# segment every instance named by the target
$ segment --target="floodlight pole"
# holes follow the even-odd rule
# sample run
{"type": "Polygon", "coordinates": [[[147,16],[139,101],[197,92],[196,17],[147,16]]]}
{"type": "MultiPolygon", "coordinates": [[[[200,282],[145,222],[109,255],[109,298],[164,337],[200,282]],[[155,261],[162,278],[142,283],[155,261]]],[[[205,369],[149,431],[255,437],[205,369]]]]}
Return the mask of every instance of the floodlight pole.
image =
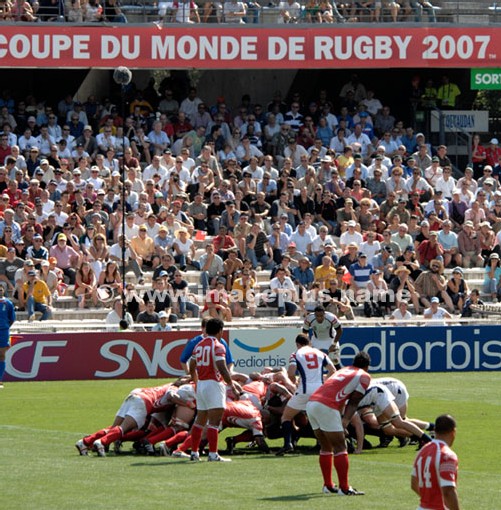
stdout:
{"type": "Polygon", "coordinates": [[[125,289],[126,285],[126,244],[125,231],[126,223],[125,219],[126,215],[126,202],[125,181],[126,181],[124,156],[125,150],[125,100],[126,86],[129,85],[132,79],[132,73],[127,67],[121,66],[116,68],[113,74],[114,82],[120,85],[121,93],[120,97],[121,103],[121,113],[123,125],[122,138],[122,156],[120,168],[121,174],[121,182],[122,186],[121,195],[122,221],[122,252],[121,250],[122,259],[122,320],[125,320],[126,316],[126,293],[125,289]]]}

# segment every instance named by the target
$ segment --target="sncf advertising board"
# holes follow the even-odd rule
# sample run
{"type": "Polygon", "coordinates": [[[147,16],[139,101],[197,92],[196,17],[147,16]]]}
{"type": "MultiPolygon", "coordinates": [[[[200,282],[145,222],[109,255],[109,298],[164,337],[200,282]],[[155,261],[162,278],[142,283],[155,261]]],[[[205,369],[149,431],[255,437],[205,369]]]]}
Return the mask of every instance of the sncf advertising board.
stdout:
{"type": "Polygon", "coordinates": [[[178,27],[149,25],[87,26],[35,24],[31,26],[4,26],[0,35],[0,67],[79,68],[108,68],[124,65],[131,68],[273,69],[379,68],[390,67],[410,68],[445,67],[468,68],[472,67],[483,68],[497,67],[499,63],[498,53],[501,47],[501,30],[490,27],[411,27],[401,28],[343,26],[304,28],[275,27],[271,28],[227,27],[212,28],[208,26],[178,27]]]}
{"type": "MultiPolygon", "coordinates": [[[[183,373],[179,359],[187,340],[200,333],[181,331],[164,333],[101,333],[20,335],[13,338],[13,345],[7,354],[6,381],[109,379],[118,378],[158,378],[177,377],[183,373]]],[[[478,327],[462,326],[448,327],[368,328],[346,328],[343,333],[341,351],[342,364],[348,365],[359,350],[367,350],[372,358],[371,371],[376,372],[397,372],[416,371],[420,372],[467,371],[492,371],[501,370],[501,338],[499,326],[478,327]]],[[[272,328],[265,330],[233,330],[225,333],[225,338],[230,344],[237,371],[247,373],[269,367],[286,367],[291,353],[295,350],[294,338],[301,331],[296,328],[272,328]]]]}

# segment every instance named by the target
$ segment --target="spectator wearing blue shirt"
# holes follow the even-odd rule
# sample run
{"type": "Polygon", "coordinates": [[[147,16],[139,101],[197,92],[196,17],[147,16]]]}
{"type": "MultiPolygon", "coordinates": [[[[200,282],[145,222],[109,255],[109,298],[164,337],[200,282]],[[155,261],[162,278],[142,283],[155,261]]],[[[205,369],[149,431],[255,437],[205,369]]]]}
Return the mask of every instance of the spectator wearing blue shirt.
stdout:
{"type": "Polygon", "coordinates": [[[10,300],[4,297],[4,288],[0,286],[0,389],[3,389],[3,378],[6,366],[6,353],[10,346],[10,328],[16,319],[15,309],[14,306],[10,300]]]}
{"type": "Polygon", "coordinates": [[[322,264],[322,260],[325,255],[331,258],[334,266],[337,266],[339,262],[339,258],[334,251],[334,247],[331,240],[327,240],[323,247],[323,251],[318,254],[314,262],[314,267],[317,267],[322,264]]]}
{"type": "Polygon", "coordinates": [[[351,288],[356,295],[358,290],[366,288],[370,281],[370,276],[374,270],[372,265],[367,263],[367,255],[361,251],[358,255],[358,261],[350,265],[349,272],[352,277],[352,283],[351,288]]]}
{"type": "Polygon", "coordinates": [[[294,283],[307,290],[310,289],[314,281],[314,273],[311,267],[311,263],[307,257],[304,257],[299,260],[299,265],[293,269],[292,274],[292,279],[294,283]]]}
{"type": "MultiPolygon", "coordinates": [[[[206,325],[209,319],[204,318],[201,323],[202,334],[198,335],[187,342],[187,343],[181,354],[180,359],[183,368],[187,374],[190,374],[188,364],[194,350],[196,346],[206,335],[206,325]]],[[[234,360],[231,353],[230,349],[226,341],[221,338],[220,341],[224,346],[226,350],[226,363],[231,372],[231,370],[234,364],[234,360]]]]}
{"type": "Polygon", "coordinates": [[[282,259],[282,254],[285,253],[289,244],[289,236],[285,232],[281,232],[281,225],[277,222],[272,225],[272,233],[268,236],[268,240],[273,252],[273,260],[278,264],[280,264],[282,259]]]}
{"type": "Polygon", "coordinates": [[[408,154],[412,154],[416,151],[417,143],[417,139],[415,135],[412,127],[407,127],[405,130],[405,134],[400,138],[401,142],[406,148],[406,153],[408,154]]]}

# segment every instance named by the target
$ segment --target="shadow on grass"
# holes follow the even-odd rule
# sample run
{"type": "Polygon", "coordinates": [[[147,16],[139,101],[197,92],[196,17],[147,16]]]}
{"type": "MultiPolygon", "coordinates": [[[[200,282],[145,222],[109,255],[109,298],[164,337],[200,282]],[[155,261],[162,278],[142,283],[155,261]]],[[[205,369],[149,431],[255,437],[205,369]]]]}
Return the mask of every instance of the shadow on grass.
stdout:
{"type": "MultiPolygon", "coordinates": [[[[139,462],[131,463],[129,467],[160,467],[170,465],[172,466],[177,465],[197,465],[197,462],[190,462],[189,459],[174,459],[170,460],[166,459],[162,462],[139,462]]],[[[158,456],[157,459],[161,459],[158,456]]],[[[153,456],[149,458],[154,458],[153,456]]]]}
{"type": "Polygon", "coordinates": [[[312,493],[308,494],[295,494],[280,496],[271,497],[257,498],[258,501],[275,502],[302,501],[306,501],[320,497],[324,496],[323,494],[312,493]]]}

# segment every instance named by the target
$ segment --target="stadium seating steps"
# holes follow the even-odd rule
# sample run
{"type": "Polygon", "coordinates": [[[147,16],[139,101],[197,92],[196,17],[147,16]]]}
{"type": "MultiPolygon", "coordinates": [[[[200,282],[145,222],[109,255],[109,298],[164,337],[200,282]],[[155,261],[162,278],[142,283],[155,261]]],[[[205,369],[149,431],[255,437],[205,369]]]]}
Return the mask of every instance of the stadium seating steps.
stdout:
{"type": "MultiPolygon", "coordinates": [[[[60,296],[54,304],[53,320],[60,320],[75,321],[82,320],[104,320],[111,309],[112,305],[79,309],[77,300],[73,295],[73,286],[69,286],[66,296],[60,296]]],[[[470,290],[475,289],[480,290],[482,297],[486,297],[482,291],[484,275],[484,268],[472,268],[464,270],[466,280],[470,290]]],[[[190,292],[197,294],[199,289],[200,273],[197,271],[187,271],[184,276],[189,283],[190,292]]],[[[269,288],[270,275],[270,271],[263,270],[257,272],[257,282],[260,293],[269,288]]],[[[277,309],[264,306],[256,308],[256,315],[259,319],[268,317],[272,318],[277,316],[277,309]]],[[[151,277],[152,273],[146,273],[144,283],[135,287],[141,296],[145,290],[151,288],[151,277]]],[[[359,306],[353,309],[355,316],[363,317],[363,307],[359,306]]],[[[18,320],[27,320],[27,312],[21,311],[17,313],[18,320]]],[[[134,273],[128,273],[126,277],[127,281],[135,281],[134,273]]],[[[449,278],[452,270],[447,268],[444,275],[449,278]]]]}

